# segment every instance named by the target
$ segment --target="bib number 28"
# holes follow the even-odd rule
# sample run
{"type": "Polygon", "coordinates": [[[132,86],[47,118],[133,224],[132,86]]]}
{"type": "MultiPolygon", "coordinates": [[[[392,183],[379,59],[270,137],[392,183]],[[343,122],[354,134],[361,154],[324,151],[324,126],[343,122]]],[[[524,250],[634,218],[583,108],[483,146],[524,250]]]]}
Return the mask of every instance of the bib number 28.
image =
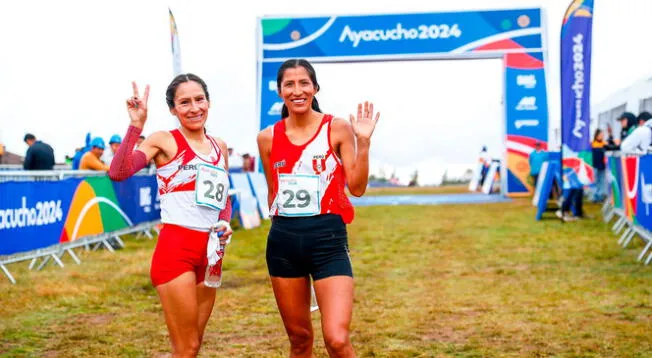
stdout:
{"type": "Polygon", "coordinates": [[[224,184],[220,183],[214,185],[212,181],[206,179],[203,183],[205,188],[207,188],[204,194],[204,199],[214,199],[220,202],[223,200],[225,192],[225,188],[224,184]]]}
{"type": "Polygon", "coordinates": [[[229,182],[228,175],[224,169],[210,165],[204,164],[199,164],[197,167],[197,173],[195,185],[196,186],[195,191],[197,205],[205,206],[215,209],[221,210],[225,208],[228,195],[228,188],[229,182]]]}

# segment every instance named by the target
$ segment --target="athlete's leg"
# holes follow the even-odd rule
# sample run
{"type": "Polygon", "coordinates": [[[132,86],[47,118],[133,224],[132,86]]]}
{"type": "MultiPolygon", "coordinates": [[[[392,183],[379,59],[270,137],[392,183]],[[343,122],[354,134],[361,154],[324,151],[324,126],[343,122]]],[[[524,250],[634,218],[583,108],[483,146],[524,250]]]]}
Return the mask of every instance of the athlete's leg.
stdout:
{"type": "Polygon", "coordinates": [[[317,300],[321,315],[321,323],[325,344],[330,357],[356,357],[349,338],[349,333],[352,314],[354,286],[353,278],[349,276],[331,276],[329,277],[315,280],[314,285],[317,300]]]}
{"type": "Polygon", "coordinates": [[[310,282],[309,277],[290,278],[274,277],[272,275],[271,280],[277,304],[287,333],[291,344],[291,350],[290,357],[312,357],[313,336],[313,332],[310,313],[310,282]]]}
{"type": "Polygon", "coordinates": [[[203,335],[209,318],[210,318],[214,304],[216,295],[216,289],[214,288],[206,287],[202,281],[196,287],[197,296],[198,318],[198,327],[199,339],[200,345],[203,340],[203,335]]]}
{"type": "Polygon", "coordinates": [[[168,329],[173,350],[173,357],[195,357],[198,353],[200,346],[198,318],[197,293],[195,272],[186,272],[168,282],[156,286],[161,302],[164,311],[165,319],[168,329]]]}

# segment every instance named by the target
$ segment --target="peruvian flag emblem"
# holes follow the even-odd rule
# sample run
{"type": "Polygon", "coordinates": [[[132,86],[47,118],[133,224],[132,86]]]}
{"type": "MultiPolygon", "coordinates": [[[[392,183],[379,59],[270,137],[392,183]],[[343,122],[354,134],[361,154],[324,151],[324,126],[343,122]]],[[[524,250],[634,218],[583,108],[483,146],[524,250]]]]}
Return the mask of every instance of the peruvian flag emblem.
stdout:
{"type": "Polygon", "coordinates": [[[322,157],[314,157],[312,161],[312,166],[315,173],[316,174],[320,174],[325,171],[326,167],[326,159],[322,157]]]}

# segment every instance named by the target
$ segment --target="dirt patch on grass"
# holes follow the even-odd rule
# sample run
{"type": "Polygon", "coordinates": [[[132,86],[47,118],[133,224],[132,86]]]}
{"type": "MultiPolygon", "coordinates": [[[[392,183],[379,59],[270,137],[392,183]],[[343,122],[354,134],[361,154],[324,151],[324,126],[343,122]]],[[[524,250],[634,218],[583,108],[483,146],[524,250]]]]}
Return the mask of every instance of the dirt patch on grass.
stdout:
{"type": "Polygon", "coordinates": [[[74,324],[84,326],[92,326],[103,325],[111,323],[114,318],[115,318],[115,314],[93,314],[87,313],[89,314],[83,314],[77,315],[72,318],[71,323],[74,324]]]}

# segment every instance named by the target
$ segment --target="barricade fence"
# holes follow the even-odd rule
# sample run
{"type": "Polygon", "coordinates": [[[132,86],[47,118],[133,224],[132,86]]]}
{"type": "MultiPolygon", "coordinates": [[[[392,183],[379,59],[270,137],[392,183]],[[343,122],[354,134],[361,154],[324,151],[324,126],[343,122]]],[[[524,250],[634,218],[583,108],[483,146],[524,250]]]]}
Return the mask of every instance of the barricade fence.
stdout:
{"type": "Polygon", "coordinates": [[[644,261],[646,266],[652,262],[652,219],[652,154],[636,155],[624,155],[619,152],[607,152],[607,163],[605,171],[608,188],[608,197],[602,208],[602,212],[605,223],[609,224],[615,219],[612,230],[619,237],[618,244],[625,248],[638,236],[645,246],[637,257],[638,261],[644,261]]]}
{"type": "MultiPolygon", "coordinates": [[[[72,249],[82,246],[88,249],[102,247],[112,251],[109,241],[122,245],[120,236],[131,233],[143,233],[151,237],[150,231],[160,222],[160,204],[156,177],[147,169],[124,181],[114,182],[109,179],[105,172],[69,170],[64,169],[49,171],[0,170],[0,268],[12,283],[16,283],[6,265],[31,259],[30,268],[34,267],[39,259],[43,259],[39,269],[52,260],[62,267],[61,257],[67,253],[76,262],[80,262],[72,249]]],[[[262,219],[267,218],[267,187],[262,173],[235,173],[230,175],[231,187],[229,191],[234,207],[234,218],[240,221],[240,226],[249,229],[260,225],[262,219]]]]}

